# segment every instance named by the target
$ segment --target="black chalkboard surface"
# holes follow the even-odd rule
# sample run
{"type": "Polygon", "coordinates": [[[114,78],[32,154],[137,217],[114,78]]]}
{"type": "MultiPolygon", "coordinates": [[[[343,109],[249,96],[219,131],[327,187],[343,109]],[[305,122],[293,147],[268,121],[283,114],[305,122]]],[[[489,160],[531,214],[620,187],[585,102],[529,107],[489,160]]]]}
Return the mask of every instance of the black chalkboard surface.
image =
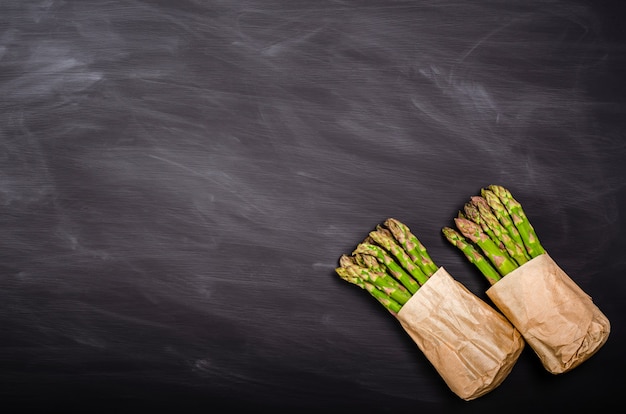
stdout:
{"type": "Polygon", "coordinates": [[[0,400],[3,412],[211,412],[217,408],[383,412],[497,412],[511,408],[568,413],[620,403],[623,397],[626,246],[622,232],[626,227],[626,53],[622,1],[577,1],[189,0],[67,1],[39,0],[0,2],[0,400]],[[392,216],[411,226],[434,259],[483,300],[488,283],[440,234],[469,196],[488,184],[504,184],[522,202],[546,249],[612,321],[611,337],[601,351],[573,371],[556,377],[546,372],[527,348],[503,385],[486,396],[467,403],[454,396],[394,318],[363,291],[341,280],[334,272],[340,254],[349,253],[377,223],[392,216]]]}

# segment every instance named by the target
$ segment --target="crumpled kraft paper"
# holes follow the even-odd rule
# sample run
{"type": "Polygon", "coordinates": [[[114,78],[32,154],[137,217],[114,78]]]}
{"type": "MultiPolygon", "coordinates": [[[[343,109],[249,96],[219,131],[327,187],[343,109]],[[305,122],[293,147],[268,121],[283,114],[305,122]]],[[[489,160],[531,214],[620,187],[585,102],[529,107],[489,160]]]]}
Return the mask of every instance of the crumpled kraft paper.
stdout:
{"type": "Polygon", "coordinates": [[[494,304],[522,334],[526,341],[539,357],[545,369],[554,374],[559,374],[571,370],[592,356],[607,341],[610,330],[609,320],[598,308],[590,298],[554,261],[548,254],[543,254],[526,263],[507,275],[487,290],[487,294],[494,304]]]}
{"type": "Polygon", "coordinates": [[[464,400],[471,400],[481,396],[496,388],[507,377],[517,360],[525,345],[521,335],[504,316],[479,298],[450,276],[444,268],[440,267],[400,310],[396,317],[402,326],[438,372],[451,390],[464,400]]]}

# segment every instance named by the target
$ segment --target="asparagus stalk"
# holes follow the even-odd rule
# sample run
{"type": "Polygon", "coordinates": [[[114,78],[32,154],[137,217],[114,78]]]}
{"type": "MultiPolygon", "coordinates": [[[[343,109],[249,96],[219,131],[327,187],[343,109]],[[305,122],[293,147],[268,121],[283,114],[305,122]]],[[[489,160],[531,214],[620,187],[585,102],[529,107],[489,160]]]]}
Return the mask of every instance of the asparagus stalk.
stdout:
{"type": "Polygon", "coordinates": [[[408,290],[397,281],[385,273],[372,271],[357,265],[350,265],[346,267],[340,267],[346,270],[350,276],[359,278],[374,285],[379,289],[386,293],[389,297],[402,305],[412,296],[408,290]]]}
{"type": "Polygon", "coordinates": [[[383,224],[391,233],[394,239],[402,246],[413,262],[417,264],[425,275],[430,276],[438,269],[428,253],[427,250],[415,235],[411,231],[408,226],[396,219],[392,218],[388,218],[383,224]]]}
{"type": "Polygon", "coordinates": [[[465,213],[465,218],[470,220],[481,226],[482,230],[495,242],[497,243],[501,249],[504,249],[504,245],[501,244],[491,228],[487,224],[482,218],[478,207],[475,203],[469,202],[464,205],[463,213],[465,213]]]}
{"type": "Polygon", "coordinates": [[[521,205],[512,195],[509,190],[502,186],[496,185],[489,185],[487,188],[497,195],[497,196],[505,207],[520,235],[523,241],[525,247],[530,256],[534,258],[539,255],[545,253],[545,250],[541,244],[534,229],[526,215],[521,205]]]}
{"type": "MultiPolygon", "coordinates": [[[[346,268],[352,266],[357,265],[362,266],[359,259],[358,261],[356,256],[350,256],[346,254],[344,254],[340,256],[339,263],[340,267],[346,268]]],[[[377,271],[381,271],[382,268],[379,267],[378,269],[372,269],[377,271]]]]}
{"type": "Polygon", "coordinates": [[[359,243],[352,254],[355,255],[372,256],[376,258],[380,263],[386,267],[388,273],[392,275],[396,279],[408,290],[413,293],[419,288],[419,283],[414,279],[381,247],[377,245],[369,243],[359,243]]]}
{"type": "Polygon", "coordinates": [[[492,286],[494,284],[501,279],[500,274],[482,254],[458,232],[452,228],[448,227],[444,227],[442,231],[447,240],[453,245],[463,252],[466,258],[479,269],[479,270],[487,279],[492,286]]]}
{"type": "Polygon", "coordinates": [[[484,215],[483,206],[481,206],[479,201],[472,197],[469,202],[464,205],[464,211],[466,215],[466,218],[461,220],[468,220],[480,226],[481,229],[501,252],[502,255],[512,260],[513,260],[506,248],[502,240],[498,239],[500,235],[497,229],[492,228],[489,224],[489,217],[484,215]]]}
{"type": "Polygon", "coordinates": [[[406,225],[395,219],[387,219],[383,225],[377,225],[374,231],[369,232],[363,241],[357,245],[351,255],[345,254],[340,257],[339,262],[340,266],[335,269],[337,274],[345,280],[366,290],[388,309],[391,313],[397,313],[428,278],[438,269],[424,247],[406,225]]]}
{"type": "MultiPolygon", "coordinates": [[[[352,257],[354,262],[362,267],[368,268],[368,269],[381,272],[388,271],[385,265],[381,264],[374,256],[367,254],[354,254],[352,257]]],[[[396,275],[393,274],[391,275],[397,278],[396,275]]]]}
{"type": "Polygon", "coordinates": [[[409,272],[417,281],[421,285],[425,283],[428,279],[428,276],[421,270],[419,266],[415,264],[401,246],[398,245],[389,231],[379,226],[378,226],[376,230],[369,233],[370,237],[375,240],[375,242],[389,252],[394,257],[395,257],[405,270],[409,272]]]}
{"type": "Polygon", "coordinates": [[[336,273],[343,279],[367,291],[380,303],[389,311],[394,314],[396,314],[401,310],[402,305],[396,301],[390,298],[388,294],[378,288],[373,284],[353,275],[347,268],[341,267],[336,268],[336,273]]]}
{"type": "MultiPolygon", "coordinates": [[[[403,270],[395,271],[385,265],[380,263],[376,257],[368,254],[355,254],[353,256],[359,265],[368,269],[381,272],[386,272],[397,280],[413,294],[418,290],[420,286],[419,283],[403,270]]],[[[389,256],[387,260],[393,260],[389,256]]]]}
{"type": "Polygon", "coordinates": [[[482,220],[491,231],[493,241],[499,241],[513,259],[520,265],[528,261],[526,257],[526,251],[523,245],[518,245],[510,235],[508,231],[500,222],[483,196],[471,196],[471,202],[477,209],[482,220]]]}
{"type": "Polygon", "coordinates": [[[506,251],[501,249],[486,233],[484,233],[479,225],[467,219],[455,218],[454,220],[457,227],[461,234],[473,242],[481,249],[483,253],[499,272],[502,277],[518,267],[514,260],[510,257],[506,251]]]}
{"type": "Polygon", "coordinates": [[[518,245],[524,247],[523,249],[525,257],[529,260],[531,258],[524,246],[524,243],[519,232],[515,226],[506,208],[494,192],[485,188],[481,188],[481,195],[486,201],[497,218],[500,222],[507,230],[509,234],[518,245]]]}

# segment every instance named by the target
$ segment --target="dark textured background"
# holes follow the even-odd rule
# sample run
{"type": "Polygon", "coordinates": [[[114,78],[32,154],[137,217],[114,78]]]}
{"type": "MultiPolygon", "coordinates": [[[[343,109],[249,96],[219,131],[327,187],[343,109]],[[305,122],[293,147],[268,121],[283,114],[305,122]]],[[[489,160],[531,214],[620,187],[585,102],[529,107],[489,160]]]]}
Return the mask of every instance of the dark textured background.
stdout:
{"type": "Polygon", "coordinates": [[[213,412],[218,404],[240,409],[349,409],[364,412],[497,412],[514,409],[578,412],[623,401],[626,243],[622,233],[626,227],[626,56],[623,1],[414,1],[298,0],[1,1],[0,7],[0,402],[4,413],[35,407],[41,412],[123,412],[128,411],[213,412]],[[545,372],[528,347],[501,387],[476,401],[465,402],[453,395],[394,318],[364,292],[333,274],[339,256],[350,251],[377,224],[389,216],[406,222],[426,246],[435,261],[482,299],[488,283],[439,233],[469,197],[492,182],[509,187],[524,206],[546,249],[612,321],[612,336],[597,355],[573,371],[557,377],[545,372]]]}

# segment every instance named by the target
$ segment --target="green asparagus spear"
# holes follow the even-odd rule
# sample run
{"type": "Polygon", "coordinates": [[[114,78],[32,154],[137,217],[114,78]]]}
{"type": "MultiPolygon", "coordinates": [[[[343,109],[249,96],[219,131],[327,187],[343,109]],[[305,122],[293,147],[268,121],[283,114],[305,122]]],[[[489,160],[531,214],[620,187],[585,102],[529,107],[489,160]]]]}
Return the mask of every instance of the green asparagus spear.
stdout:
{"type": "Polygon", "coordinates": [[[402,305],[390,298],[388,294],[378,288],[373,284],[355,276],[344,267],[340,267],[336,269],[336,273],[343,279],[350,283],[354,284],[367,291],[380,303],[389,311],[394,314],[396,314],[401,310],[402,305]]]}
{"type": "Polygon", "coordinates": [[[382,272],[388,271],[385,265],[381,264],[375,257],[368,254],[354,254],[352,257],[355,264],[357,264],[361,266],[375,271],[382,272]]]}
{"type": "Polygon", "coordinates": [[[471,202],[478,209],[481,219],[491,231],[493,240],[501,244],[515,261],[520,265],[527,262],[526,251],[523,245],[520,245],[516,243],[507,230],[500,222],[483,196],[471,196],[471,202]]]}
{"type": "Polygon", "coordinates": [[[348,267],[354,265],[359,265],[359,264],[355,256],[350,256],[346,254],[342,254],[339,259],[339,263],[340,267],[348,267]]]}
{"type": "MultiPolygon", "coordinates": [[[[481,231],[488,236],[488,237],[501,252],[502,255],[513,260],[506,247],[503,241],[499,239],[500,233],[497,228],[492,228],[490,225],[490,217],[486,215],[485,214],[484,208],[473,196],[469,202],[465,204],[464,209],[467,217],[466,219],[480,226],[481,231]]],[[[491,217],[495,221],[495,217],[491,217]]]]}
{"type": "Polygon", "coordinates": [[[491,285],[495,284],[501,277],[497,270],[490,263],[472,244],[467,242],[463,236],[455,230],[449,227],[444,227],[442,231],[447,240],[453,245],[463,252],[466,258],[478,268],[481,273],[485,276],[491,285]]]}
{"type": "Polygon", "coordinates": [[[352,265],[345,267],[341,267],[341,269],[346,269],[349,275],[359,278],[374,285],[379,289],[386,293],[389,297],[402,305],[412,297],[411,293],[397,281],[385,273],[376,272],[361,267],[357,265],[352,265]]]}
{"type": "Polygon", "coordinates": [[[386,295],[385,293],[378,289],[372,284],[367,282],[362,282],[365,290],[366,290],[374,297],[393,314],[397,314],[403,306],[394,300],[386,295]]]}
{"type": "Polygon", "coordinates": [[[495,267],[502,277],[518,267],[514,261],[505,250],[500,249],[497,244],[492,241],[487,234],[483,232],[480,226],[470,220],[458,218],[453,219],[457,227],[461,234],[473,242],[481,249],[483,253],[495,267]]]}
{"type": "Polygon", "coordinates": [[[419,288],[418,282],[413,279],[410,274],[405,271],[383,248],[377,245],[368,243],[360,243],[356,248],[352,254],[358,257],[358,255],[369,256],[373,256],[386,268],[388,273],[401,283],[406,289],[413,293],[419,288]]]}
{"type": "Polygon", "coordinates": [[[415,264],[401,246],[397,244],[389,231],[379,226],[378,226],[376,230],[370,232],[369,234],[375,242],[389,252],[402,266],[402,267],[414,277],[421,286],[428,280],[428,276],[421,270],[419,266],[415,264]]]}
{"type": "Polygon", "coordinates": [[[481,195],[486,201],[497,218],[500,222],[507,230],[509,234],[518,245],[524,247],[523,249],[522,249],[527,260],[530,260],[530,256],[527,252],[524,246],[524,243],[508,212],[496,194],[492,191],[483,187],[481,190],[481,195]]]}
{"type": "Polygon", "coordinates": [[[514,198],[509,190],[502,186],[498,185],[489,185],[487,188],[497,195],[509,214],[523,241],[524,245],[530,256],[534,258],[539,255],[545,253],[545,250],[541,244],[534,229],[524,211],[520,203],[514,198]]]}
{"type": "MultiPolygon", "coordinates": [[[[380,272],[386,272],[397,280],[413,294],[418,290],[420,286],[419,283],[403,270],[401,271],[393,270],[385,265],[380,263],[377,258],[369,254],[353,254],[356,264],[357,264],[368,269],[380,272]]],[[[394,259],[388,258],[392,260],[394,259]]]]}
{"type": "Polygon", "coordinates": [[[485,220],[482,219],[478,206],[471,202],[467,202],[464,206],[463,210],[466,218],[472,221],[481,226],[482,230],[495,242],[498,244],[501,249],[505,248],[503,244],[499,241],[493,231],[488,225],[485,220]]]}
{"type": "Polygon", "coordinates": [[[425,275],[430,276],[439,269],[438,268],[433,261],[427,251],[427,250],[415,235],[411,231],[408,226],[396,219],[392,218],[388,218],[383,224],[390,231],[394,238],[404,249],[410,257],[420,268],[425,275]]]}

